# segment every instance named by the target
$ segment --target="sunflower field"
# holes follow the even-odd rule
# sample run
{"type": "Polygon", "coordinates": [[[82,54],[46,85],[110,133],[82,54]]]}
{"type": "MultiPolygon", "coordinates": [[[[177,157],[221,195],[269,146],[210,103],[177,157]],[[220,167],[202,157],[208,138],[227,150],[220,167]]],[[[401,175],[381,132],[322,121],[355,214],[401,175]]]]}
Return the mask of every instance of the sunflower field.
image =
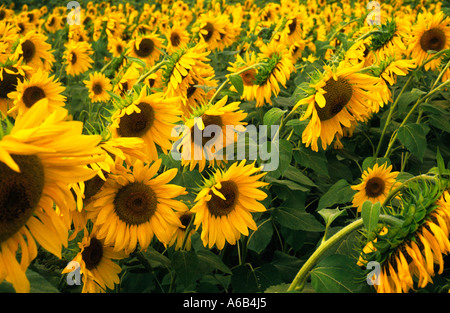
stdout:
{"type": "MultiPolygon", "coordinates": [[[[421,0],[374,1],[291,0],[271,1],[251,0],[49,1],[1,0],[0,15],[0,293],[135,293],[182,294],[415,293],[449,293],[450,283],[450,2],[421,0]]],[[[246,302],[247,306],[266,305],[246,302]]]]}

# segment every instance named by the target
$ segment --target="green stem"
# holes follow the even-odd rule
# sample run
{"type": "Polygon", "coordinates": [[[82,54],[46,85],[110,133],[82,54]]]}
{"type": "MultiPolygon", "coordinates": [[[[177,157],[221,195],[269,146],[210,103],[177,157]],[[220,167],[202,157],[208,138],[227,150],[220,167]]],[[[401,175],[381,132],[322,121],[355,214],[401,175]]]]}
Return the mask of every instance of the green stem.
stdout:
{"type": "MultiPolygon", "coordinates": [[[[309,258],[299,271],[292,282],[287,291],[301,290],[303,288],[307,278],[312,268],[328,249],[354,231],[358,229],[363,226],[363,222],[362,218],[360,218],[351,223],[339,231],[327,240],[323,242],[309,258]]],[[[401,221],[396,218],[388,215],[380,215],[379,220],[388,223],[397,224],[401,221]]]]}

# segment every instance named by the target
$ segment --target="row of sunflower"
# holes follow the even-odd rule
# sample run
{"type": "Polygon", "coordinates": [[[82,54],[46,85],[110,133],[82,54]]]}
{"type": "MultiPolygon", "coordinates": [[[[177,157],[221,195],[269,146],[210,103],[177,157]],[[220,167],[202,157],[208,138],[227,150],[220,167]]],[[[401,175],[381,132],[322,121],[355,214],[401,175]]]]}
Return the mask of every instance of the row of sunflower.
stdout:
{"type": "Polygon", "coordinates": [[[443,256],[450,252],[450,196],[448,189],[448,139],[449,95],[446,88],[450,74],[450,21],[448,9],[439,2],[422,1],[418,4],[396,1],[371,7],[362,1],[328,2],[324,0],[261,2],[196,1],[169,1],[140,4],[79,1],[73,6],[16,7],[0,6],[0,280],[18,292],[30,292],[30,272],[37,271],[52,281],[56,280],[44,266],[50,262],[58,269],[58,290],[90,292],[121,291],[299,291],[310,285],[315,291],[406,292],[429,287],[437,273],[444,278],[435,287],[449,290],[443,256]],[[248,155],[243,160],[224,151],[223,143],[251,150],[255,143],[238,141],[238,134],[228,132],[228,126],[245,135],[247,127],[279,125],[267,139],[275,144],[279,164],[276,170],[264,171],[267,160],[248,155]],[[362,280],[372,260],[381,265],[374,288],[362,280]],[[350,246],[326,257],[331,241],[343,240],[350,246]],[[209,126],[219,127],[219,136],[194,138],[209,126]],[[83,279],[79,290],[69,278],[78,269],[83,279]],[[313,270],[316,263],[335,264],[327,273],[313,270]],[[308,256],[310,260],[294,275],[308,256]]]}

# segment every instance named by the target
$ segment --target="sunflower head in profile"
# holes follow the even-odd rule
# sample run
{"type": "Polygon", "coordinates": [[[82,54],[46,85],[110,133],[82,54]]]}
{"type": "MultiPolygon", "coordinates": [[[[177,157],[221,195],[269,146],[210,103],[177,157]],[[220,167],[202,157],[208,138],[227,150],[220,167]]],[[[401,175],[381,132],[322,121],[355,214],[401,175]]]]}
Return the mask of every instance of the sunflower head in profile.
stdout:
{"type": "Polygon", "coordinates": [[[29,79],[25,79],[22,81],[18,81],[16,90],[8,94],[8,98],[13,99],[14,106],[10,109],[9,114],[22,114],[27,111],[32,107],[40,100],[46,98],[48,102],[50,112],[54,111],[57,108],[63,107],[65,104],[66,97],[61,94],[65,89],[60,82],[56,81],[55,76],[49,76],[48,72],[39,69],[34,73],[33,73],[29,79]]]}
{"type": "Polygon", "coordinates": [[[249,229],[256,230],[257,228],[252,216],[251,212],[264,212],[266,209],[264,205],[259,202],[266,198],[267,194],[258,188],[266,186],[268,184],[259,180],[266,174],[260,172],[260,168],[255,167],[255,163],[246,165],[246,159],[239,163],[235,162],[226,170],[216,169],[209,179],[205,180],[203,185],[195,200],[195,205],[191,210],[195,215],[194,224],[198,230],[201,225],[201,238],[204,245],[211,248],[215,245],[220,250],[224,248],[226,242],[233,245],[237,242],[242,235],[249,236],[249,229]]]}
{"type": "Polygon", "coordinates": [[[29,66],[36,70],[40,68],[46,71],[50,71],[55,60],[55,55],[54,57],[52,47],[47,41],[47,37],[43,34],[36,31],[31,31],[26,34],[20,38],[19,42],[14,52],[13,57],[14,60],[22,60],[24,64],[29,66]]]}
{"type": "Polygon", "coordinates": [[[150,165],[138,160],[123,172],[109,175],[101,190],[95,196],[90,205],[86,207],[88,218],[92,220],[96,229],[98,229],[97,238],[104,239],[106,245],[114,245],[114,251],[124,250],[129,253],[133,252],[138,245],[143,250],[147,249],[154,236],[163,244],[169,244],[175,227],[183,227],[175,211],[187,211],[187,206],[176,198],[186,194],[185,188],[169,183],[177,175],[177,169],[173,168],[158,175],[162,160],[158,159],[150,165]]]}
{"type": "Polygon", "coordinates": [[[83,284],[82,293],[103,293],[109,290],[113,290],[115,285],[120,282],[119,275],[121,268],[115,261],[127,257],[127,254],[122,251],[114,251],[112,247],[104,245],[104,240],[96,238],[95,229],[90,235],[85,228],[83,238],[78,244],[79,251],[75,257],[62,272],[62,274],[70,273],[75,269],[74,266],[80,266],[80,273],[82,276],[83,284]]]}
{"type": "Polygon", "coordinates": [[[89,73],[89,80],[83,81],[85,85],[89,91],[89,97],[93,103],[98,102],[106,102],[111,98],[107,91],[112,91],[112,86],[110,80],[102,73],[99,72],[89,73]]]}
{"type": "Polygon", "coordinates": [[[381,270],[377,277],[378,283],[373,285],[378,293],[404,293],[426,287],[429,283],[433,283],[433,277],[437,274],[442,274],[444,270],[444,256],[450,252],[449,230],[450,222],[450,195],[447,189],[443,191],[440,184],[424,180],[420,180],[409,184],[407,188],[402,188],[399,204],[392,206],[390,204],[383,208],[397,219],[389,224],[380,224],[378,229],[374,234],[362,250],[358,261],[358,265],[365,267],[369,261],[378,262],[381,266],[381,270]]]}
{"type": "Polygon", "coordinates": [[[190,250],[192,246],[192,242],[191,239],[192,235],[196,232],[194,228],[190,228],[191,222],[193,221],[194,215],[191,211],[187,210],[188,211],[179,211],[175,212],[180,220],[182,227],[177,227],[173,233],[172,238],[168,246],[174,246],[175,250],[185,249],[186,250],[190,250]]]}
{"type": "Polygon", "coordinates": [[[91,68],[94,62],[91,57],[93,51],[90,43],[85,41],[76,41],[70,40],[66,45],[66,49],[63,56],[66,61],[66,71],[68,75],[75,76],[79,75],[84,73],[91,68]]]}
{"type": "Polygon", "coordinates": [[[362,181],[360,184],[351,186],[352,189],[357,191],[353,198],[353,206],[357,208],[358,212],[360,212],[364,202],[368,200],[374,203],[379,202],[383,203],[389,192],[399,184],[396,180],[399,173],[400,172],[392,171],[392,165],[387,166],[387,162],[380,166],[376,164],[371,168],[369,168],[362,173],[362,181]]]}
{"type": "Polygon", "coordinates": [[[142,35],[138,36],[130,41],[128,45],[129,49],[128,52],[130,56],[138,58],[146,62],[147,65],[150,66],[154,65],[155,62],[159,60],[160,56],[161,56],[162,42],[160,38],[157,34],[150,34],[146,35],[142,35]]]}
{"type": "MultiPolygon", "coordinates": [[[[411,54],[411,58],[416,59],[418,65],[420,65],[433,55],[428,53],[429,50],[438,52],[442,50],[450,48],[450,17],[446,16],[442,11],[435,13],[428,12],[426,13],[421,13],[418,15],[416,24],[412,27],[412,38],[409,45],[409,51],[411,54]]],[[[424,66],[425,70],[435,70],[441,61],[440,57],[429,62],[424,66]]]]}
{"type": "MultiPolygon", "coordinates": [[[[255,94],[257,87],[255,80],[258,70],[257,68],[252,68],[240,74],[243,84],[243,90],[241,98],[245,100],[251,101],[255,99],[255,94]]],[[[242,57],[238,54],[234,63],[230,63],[230,67],[227,67],[231,74],[239,72],[242,70],[258,63],[256,54],[252,53],[245,52],[244,56],[242,57]]],[[[236,91],[233,85],[230,90],[236,91]]]]}
{"type": "Polygon", "coordinates": [[[258,59],[265,60],[266,65],[260,67],[259,71],[255,76],[254,83],[257,85],[255,93],[256,102],[256,106],[260,107],[267,103],[268,104],[272,105],[272,95],[278,96],[280,89],[280,85],[286,88],[286,83],[289,79],[291,74],[294,70],[294,68],[289,50],[283,44],[273,41],[270,43],[261,47],[260,48],[261,52],[258,59]]]}
{"type": "Polygon", "coordinates": [[[309,122],[302,134],[302,142],[311,147],[312,150],[318,151],[318,140],[320,139],[324,150],[331,144],[336,134],[343,135],[342,127],[351,128],[353,121],[360,122],[366,121],[372,115],[372,107],[376,101],[381,107],[382,105],[380,78],[357,72],[362,68],[363,63],[352,66],[345,62],[341,62],[337,67],[324,66],[325,73],[316,72],[313,76],[305,97],[297,103],[293,110],[302,105],[307,105],[303,115],[300,119],[305,120],[309,118],[309,122]]]}
{"type": "Polygon", "coordinates": [[[75,203],[68,186],[74,182],[90,179],[96,173],[86,167],[91,161],[95,162],[101,159],[97,145],[101,136],[82,136],[82,122],[67,121],[67,111],[60,108],[48,115],[48,99],[41,99],[30,110],[17,117],[11,132],[0,139],[0,280],[5,279],[12,283],[17,292],[29,292],[30,285],[25,272],[30,263],[37,255],[37,244],[61,259],[62,246],[67,246],[71,210],[75,209],[75,203]],[[22,256],[16,260],[18,250],[22,256]]]}
{"type": "Polygon", "coordinates": [[[182,165],[188,167],[192,171],[197,165],[200,172],[204,170],[208,162],[210,167],[216,164],[220,164],[227,159],[224,150],[228,145],[234,144],[237,137],[235,131],[244,131],[247,123],[244,121],[247,115],[244,111],[239,108],[240,102],[233,102],[227,103],[229,96],[225,96],[214,104],[208,103],[204,103],[194,110],[190,117],[186,120],[182,134],[180,135],[179,144],[176,148],[179,151],[182,165]]]}
{"type": "Polygon", "coordinates": [[[138,98],[127,106],[116,111],[112,116],[112,123],[110,128],[113,138],[126,137],[138,137],[143,139],[145,144],[143,152],[152,160],[158,159],[158,148],[165,154],[172,148],[172,130],[176,123],[181,120],[181,111],[179,111],[179,98],[176,97],[172,98],[165,97],[163,93],[158,93],[148,94],[146,88],[143,88],[138,98]]]}

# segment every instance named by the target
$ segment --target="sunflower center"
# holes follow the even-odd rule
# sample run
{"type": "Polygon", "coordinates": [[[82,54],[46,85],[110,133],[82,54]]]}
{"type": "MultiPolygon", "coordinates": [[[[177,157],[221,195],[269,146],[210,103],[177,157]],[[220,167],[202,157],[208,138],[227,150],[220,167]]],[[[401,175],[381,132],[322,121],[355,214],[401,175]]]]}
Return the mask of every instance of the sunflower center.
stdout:
{"type": "Polygon", "coordinates": [[[14,155],[10,155],[20,168],[21,172],[17,173],[4,163],[0,161],[0,243],[12,236],[24,226],[39,203],[44,189],[44,168],[39,158],[34,155],[14,155]]]}
{"type": "Polygon", "coordinates": [[[96,96],[97,95],[98,95],[102,93],[103,89],[101,84],[97,83],[93,85],[92,90],[96,96]]]}
{"type": "Polygon", "coordinates": [[[87,247],[85,247],[82,253],[82,258],[85,263],[86,267],[88,270],[92,270],[96,268],[99,264],[103,256],[103,246],[101,242],[97,239],[95,238],[91,238],[90,241],[90,245],[87,247]]]}
{"type": "MultiPolygon", "coordinates": [[[[99,192],[99,191],[103,186],[105,182],[99,175],[96,175],[96,176],[84,182],[85,186],[84,197],[85,195],[85,201],[89,200],[90,198],[99,192]]],[[[106,179],[108,176],[108,172],[104,171],[102,171],[106,179]]]]}
{"type": "Polygon", "coordinates": [[[53,26],[55,22],[55,18],[53,17],[51,17],[48,23],[48,26],[53,26]]]}
{"type": "Polygon", "coordinates": [[[140,137],[144,135],[152,126],[155,120],[155,116],[153,108],[147,103],[141,102],[137,106],[141,111],[140,113],[134,112],[129,115],[125,114],[124,116],[120,118],[118,133],[121,137],[140,137]]]}
{"type": "Polygon", "coordinates": [[[382,194],[383,194],[385,187],[385,182],[379,177],[373,177],[367,181],[365,189],[366,193],[369,197],[377,197],[382,194]]]}
{"type": "Polygon", "coordinates": [[[36,86],[27,87],[23,94],[23,101],[25,105],[27,108],[31,108],[36,102],[42,99],[46,96],[44,92],[40,87],[36,86]]]}
{"type": "Polygon", "coordinates": [[[149,221],[155,212],[157,205],[156,193],[146,184],[139,182],[133,182],[119,189],[114,200],[114,208],[115,212],[121,221],[131,225],[138,225],[149,221]]]}
{"type": "Polygon", "coordinates": [[[177,47],[178,47],[181,42],[181,39],[179,34],[175,32],[172,32],[170,36],[170,39],[172,46],[177,47]]]}
{"type": "Polygon", "coordinates": [[[138,50],[135,46],[134,48],[135,54],[142,58],[144,58],[148,56],[153,52],[154,48],[154,43],[151,39],[147,38],[145,38],[140,42],[138,50]]]}
{"type": "Polygon", "coordinates": [[[10,71],[16,72],[12,74],[4,70],[3,73],[3,78],[0,82],[0,98],[2,98],[6,99],[8,93],[16,90],[16,87],[18,83],[18,80],[23,81],[24,77],[18,73],[18,71],[12,67],[5,67],[10,71]]]}
{"type": "Polygon", "coordinates": [[[288,35],[290,35],[295,31],[297,24],[297,22],[295,18],[291,20],[290,19],[291,23],[288,26],[289,30],[288,35]]]}
{"type": "Polygon", "coordinates": [[[253,86],[254,84],[254,83],[256,72],[254,69],[250,69],[241,74],[241,77],[245,86],[253,86]]]}
{"type": "Polygon", "coordinates": [[[116,51],[118,54],[122,54],[123,50],[123,49],[122,45],[118,44],[117,46],[116,44],[116,51]]]}
{"type": "Polygon", "coordinates": [[[436,51],[440,51],[444,48],[446,41],[446,37],[444,32],[440,29],[436,28],[432,28],[424,32],[420,40],[420,44],[421,48],[425,51],[432,50],[436,51]]]}
{"type": "Polygon", "coordinates": [[[180,220],[181,224],[186,228],[182,228],[183,230],[188,227],[190,223],[192,218],[192,214],[189,214],[187,213],[180,216],[180,220]]]}
{"type": "Polygon", "coordinates": [[[210,213],[216,217],[227,215],[234,210],[235,206],[237,202],[238,194],[238,188],[235,182],[231,181],[225,181],[220,183],[222,188],[216,189],[224,196],[226,200],[224,200],[220,197],[215,194],[210,190],[211,199],[207,202],[207,206],[210,213]]]}
{"type": "Polygon", "coordinates": [[[202,29],[203,30],[204,30],[208,33],[202,35],[205,41],[208,42],[211,38],[214,32],[214,25],[212,23],[208,22],[207,23],[202,29]]]}
{"type": "Polygon", "coordinates": [[[75,53],[71,52],[71,57],[70,61],[72,65],[76,64],[77,62],[77,55],[75,53]]]}
{"type": "Polygon", "coordinates": [[[328,80],[323,88],[327,92],[323,95],[326,101],[326,105],[322,108],[316,103],[315,106],[316,110],[321,121],[325,121],[331,119],[341,111],[347,104],[350,100],[352,96],[353,92],[350,83],[346,79],[338,77],[337,81],[332,78],[328,80]]]}
{"type": "MultiPolygon", "coordinates": [[[[221,128],[224,126],[221,117],[216,115],[211,115],[203,114],[202,116],[202,120],[205,127],[205,128],[212,125],[218,126],[221,128]]],[[[198,127],[196,122],[193,127],[191,129],[191,140],[195,145],[199,142],[195,137],[195,133],[200,133],[201,131],[198,127]]],[[[209,141],[210,137],[206,137],[202,136],[202,148],[209,141]]]]}
{"type": "Polygon", "coordinates": [[[31,61],[35,55],[36,51],[36,49],[35,45],[32,41],[28,40],[26,40],[26,41],[22,43],[22,56],[25,62],[27,63],[31,61]]]}

